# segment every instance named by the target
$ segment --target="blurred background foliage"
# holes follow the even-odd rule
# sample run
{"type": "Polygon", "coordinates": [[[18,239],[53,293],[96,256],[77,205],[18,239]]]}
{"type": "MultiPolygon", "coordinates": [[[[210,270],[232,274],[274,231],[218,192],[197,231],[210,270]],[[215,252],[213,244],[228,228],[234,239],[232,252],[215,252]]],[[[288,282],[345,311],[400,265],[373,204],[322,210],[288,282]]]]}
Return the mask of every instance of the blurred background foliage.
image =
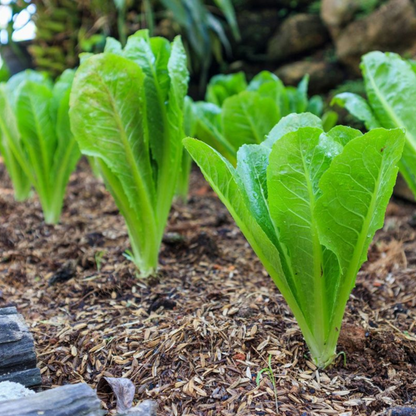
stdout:
{"type": "MultiPolygon", "coordinates": [[[[191,74],[190,95],[197,100],[203,98],[205,86],[211,75],[244,71],[248,80],[263,70],[273,72],[287,85],[297,85],[306,73],[310,76],[310,94],[326,94],[343,89],[343,83],[360,79],[359,63],[362,55],[372,50],[393,51],[410,58],[416,57],[416,0],[121,0],[0,0],[0,51],[8,66],[0,64],[0,80],[28,67],[44,71],[55,77],[65,69],[79,65],[78,55],[83,52],[101,52],[107,37],[112,36],[124,43],[128,35],[147,27],[151,34],[171,39],[178,34],[182,35],[188,55],[191,74]],[[23,35],[31,31],[33,39],[22,41],[23,35]]],[[[362,85],[353,82],[355,89],[363,91],[362,85]]]]}
{"type": "Polygon", "coordinates": [[[171,39],[178,34],[182,35],[188,53],[190,70],[199,77],[201,86],[205,85],[210,67],[213,61],[222,63],[224,53],[231,55],[231,39],[237,41],[240,37],[233,5],[231,0],[70,0],[12,0],[2,2],[11,8],[11,14],[6,27],[8,44],[16,54],[21,55],[13,39],[13,31],[18,30],[17,23],[21,14],[29,8],[34,11],[29,16],[35,27],[36,36],[27,49],[33,60],[33,66],[55,77],[65,69],[74,67],[79,64],[78,55],[82,52],[98,52],[103,49],[106,37],[112,36],[124,43],[129,35],[140,29],[148,28],[152,35],[160,35],[171,39]]]}

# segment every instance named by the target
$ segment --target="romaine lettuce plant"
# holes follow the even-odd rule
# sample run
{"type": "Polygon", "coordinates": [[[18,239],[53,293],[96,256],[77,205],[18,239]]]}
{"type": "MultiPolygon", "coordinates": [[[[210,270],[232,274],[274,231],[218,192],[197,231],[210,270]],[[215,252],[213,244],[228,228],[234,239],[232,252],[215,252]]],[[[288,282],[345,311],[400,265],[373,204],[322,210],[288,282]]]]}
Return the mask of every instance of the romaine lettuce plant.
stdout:
{"type": "Polygon", "coordinates": [[[69,96],[74,74],[72,70],[66,70],[54,85],[46,76],[32,71],[28,71],[18,74],[10,79],[7,83],[0,86],[0,112],[1,150],[16,190],[16,197],[21,199],[26,196],[29,189],[29,183],[33,185],[39,197],[46,223],[58,223],[61,214],[66,187],[70,176],[80,156],[80,152],[71,132],[69,122],[69,96]]]}
{"type": "MultiPolygon", "coordinates": [[[[237,151],[244,144],[259,144],[264,140],[266,135],[281,118],[291,113],[301,113],[307,111],[322,117],[325,130],[330,129],[337,121],[336,113],[332,111],[323,114],[323,102],[321,96],[313,96],[309,101],[307,96],[308,82],[308,76],[304,77],[297,88],[290,86],[286,87],[278,77],[269,71],[263,71],[258,74],[248,84],[243,72],[227,75],[216,75],[211,79],[207,88],[205,100],[193,103],[192,115],[194,119],[193,132],[187,136],[196,137],[217,150],[235,166],[237,151]]],[[[184,177],[190,170],[184,166],[180,181],[184,185],[186,181],[184,177]]],[[[180,197],[185,201],[188,188],[182,186],[180,192],[180,197]]]]}
{"type": "Polygon", "coordinates": [[[382,227],[386,207],[392,192],[404,143],[403,132],[399,129],[392,130],[376,129],[364,135],[351,128],[339,126],[325,133],[320,119],[310,113],[286,116],[274,127],[265,141],[259,145],[243,145],[238,151],[236,168],[218,152],[205,143],[191,138],[184,139],[185,146],[232,216],[288,303],[300,327],[314,362],[322,368],[330,364],[336,356],[336,346],[347,301],[354,285],[357,273],[366,258],[368,248],[377,229],[382,227]]]}
{"type": "Polygon", "coordinates": [[[323,109],[323,103],[321,97],[315,96],[308,100],[307,92],[308,86],[308,75],[301,81],[297,88],[290,86],[286,87],[278,77],[269,71],[263,71],[254,77],[248,84],[243,73],[227,75],[218,75],[212,78],[208,86],[205,102],[195,102],[194,111],[196,119],[195,136],[199,139],[204,141],[224,155],[235,166],[237,150],[244,144],[259,144],[264,140],[265,136],[281,118],[291,113],[300,113],[308,111],[322,117],[323,109]]]}
{"type": "Polygon", "coordinates": [[[132,250],[129,255],[143,276],[147,276],[156,271],[160,246],[181,168],[184,102],[188,84],[188,75],[185,50],[179,37],[171,44],[164,38],[149,38],[148,32],[143,30],[129,37],[124,50],[115,39],[108,39],[104,53],[93,56],[84,56],[81,65],[77,71],[71,95],[71,107],[70,112],[71,126],[83,154],[97,158],[105,182],[126,222],[132,250]]]}
{"type": "Polygon", "coordinates": [[[7,131],[5,131],[6,127],[6,121],[8,117],[14,117],[13,114],[8,113],[9,108],[5,106],[4,101],[5,96],[4,89],[4,85],[0,85],[0,113],[1,111],[0,120],[0,154],[2,155],[4,163],[9,174],[14,190],[14,197],[16,201],[24,201],[30,196],[31,188],[31,184],[29,179],[20,165],[17,158],[15,156],[6,139],[7,131]]]}
{"type": "Polygon", "coordinates": [[[31,183],[29,178],[21,166],[18,159],[15,155],[12,149],[14,143],[18,143],[18,146],[23,146],[21,137],[18,131],[15,110],[15,106],[19,85],[26,80],[30,80],[42,83],[46,81],[46,76],[39,72],[28,70],[19,73],[11,78],[8,83],[4,82],[0,83],[0,153],[2,154],[5,165],[13,184],[15,200],[22,201],[29,197],[31,190],[31,183]]]}
{"type": "Polygon", "coordinates": [[[415,68],[412,63],[403,59],[398,55],[394,53],[371,52],[363,57],[361,65],[368,100],[358,95],[350,93],[344,93],[337,95],[332,102],[346,108],[353,115],[365,123],[367,129],[380,127],[391,128],[403,128],[406,132],[406,139],[402,158],[399,165],[401,173],[412,191],[416,195],[416,78],[415,68]]]}

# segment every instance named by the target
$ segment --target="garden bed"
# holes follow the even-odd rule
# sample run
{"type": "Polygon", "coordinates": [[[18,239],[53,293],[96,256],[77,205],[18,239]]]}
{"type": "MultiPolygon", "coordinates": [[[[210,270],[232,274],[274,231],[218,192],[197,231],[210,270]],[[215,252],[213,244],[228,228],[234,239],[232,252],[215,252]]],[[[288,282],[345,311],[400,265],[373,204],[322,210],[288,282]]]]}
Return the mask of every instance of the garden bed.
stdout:
{"type": "Polygon", "coordinates": [[[378,232],[348,304],[338,350],[345,352],[346,362],[341,354],[332,367],[319,372],[308,359],[308,353],[297,325],[286,304],[226,210],[197,171],[192,174],[191,199],[187,206],[174,205],[160,258],[161,266],[159,276],[146,280],[136,280],[132,264],[122,254],[129,247],[126,229],[114,203],[101,182],[93,177],[84,161],[71,178],[61,222],[56,226],[45,226],[38,201],[34,198],[25,203],[14,203],[11,186],[0,164],[0,306],[15,305],[24,316],[33,334],[44,386],[49,387],[84,381],[93,387],[103,375],[131,378],[138,388],[136,400],[152,398],[158,401],[161,415],[264,415],[379,414],[390,407],[411,404],[416,391],[416,230],[415,206],[399,200],[390,202],[384,229],[378,232]],[[277,412],[273,385],[264,373],[260,386],[255,385],[257,373],[266,366],[270,353],[277,386],[277,412]]]}

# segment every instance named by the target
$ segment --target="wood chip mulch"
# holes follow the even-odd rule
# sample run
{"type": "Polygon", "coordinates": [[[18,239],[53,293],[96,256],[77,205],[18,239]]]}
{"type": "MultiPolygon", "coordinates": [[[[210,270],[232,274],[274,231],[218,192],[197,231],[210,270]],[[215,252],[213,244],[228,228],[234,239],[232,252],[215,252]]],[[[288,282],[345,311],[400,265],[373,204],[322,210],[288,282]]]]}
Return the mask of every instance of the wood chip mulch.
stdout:
{"type": "Polygon", "coordinates": [[[340,355],[333,366],[321,372],[309,361],[308,353],[297,325],[282,297],[225,209],[197,171],[193,172],[190,203],[186,206],[174,205],[160,258],[161,267],[158,276],[147,280],[136,279],[133,266],[122,254],[128,247],[128,240],[123,220],[101,182],[93,177],[84,161],[71,178],[61,222],[55,226],[44,225],[37,198],[16,204],[4,167],[0,164],[0,307],[15,305],[24,316],[34,335],[44,387],[48,388],[70,383],[85,382],[94,387],[103,376],[130,378],[137,385],[136,402],[150,398],[158,401],[160,415],[260,415],[378,415],[392,406],[408,405],[414,402],[416,391],[416,206],[397,200],[390,203],[384,229],[377,234],[348,305],[338,349],[346,354],[340,355]],[[267,366],[270,355],[277,390],[265,372],[257,383],[258,372],[267,366]]]}

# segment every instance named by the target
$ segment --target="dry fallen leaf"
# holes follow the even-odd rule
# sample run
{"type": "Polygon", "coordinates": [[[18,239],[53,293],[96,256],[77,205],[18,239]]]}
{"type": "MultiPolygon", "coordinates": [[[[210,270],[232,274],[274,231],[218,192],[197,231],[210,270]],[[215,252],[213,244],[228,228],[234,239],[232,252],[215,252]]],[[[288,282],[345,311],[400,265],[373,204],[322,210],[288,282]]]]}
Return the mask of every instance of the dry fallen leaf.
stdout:
{"type": "Polygon", "coordinates": [[[97,392],[108,392],[108,387],[113,392],[116,398],[117,406],[117,412],[123,412],[128,411],[132,406],[133,401],[135,392],[135,387],[132,381],[126,378],[103,377],[99,382],[97,386],[97,392]]]}

